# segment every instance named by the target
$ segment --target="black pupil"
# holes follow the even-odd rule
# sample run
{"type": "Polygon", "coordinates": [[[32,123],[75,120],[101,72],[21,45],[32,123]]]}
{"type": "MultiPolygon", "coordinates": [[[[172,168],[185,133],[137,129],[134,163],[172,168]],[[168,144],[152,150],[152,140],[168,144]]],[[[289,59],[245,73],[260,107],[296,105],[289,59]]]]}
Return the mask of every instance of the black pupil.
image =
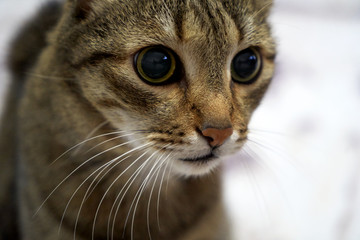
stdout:
{"type": "Polygon", "coordinates": [[[258,61],[257,56],[251,49],[245,49],[236,55],[233,61],[233,66],[234,70],[238,76],[245,79],[252,75],[257,68],[258,61]]]}
{"type": "Polygon", "coordinates": [[[141,66],[144,73],[149,77],[153,79],[157,79],[161,78],[165,76],[169,73],[170,70],[172,65],[171,58],[168,53],[164,50],[155,48],[156,49],[151,49],[146,52],[143,56],[141,60],[141,66]]]}

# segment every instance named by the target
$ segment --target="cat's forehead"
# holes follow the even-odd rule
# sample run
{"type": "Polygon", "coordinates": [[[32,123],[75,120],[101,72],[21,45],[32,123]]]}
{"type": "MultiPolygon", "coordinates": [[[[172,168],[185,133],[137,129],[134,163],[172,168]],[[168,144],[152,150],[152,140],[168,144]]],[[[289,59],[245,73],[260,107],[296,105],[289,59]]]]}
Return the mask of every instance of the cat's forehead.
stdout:
{"type": "Polygon", "coordinates": [[[178,34],[180,35],[179,37],[185,42],[191,42],[203,39],[206,39],[206,44],[216,43],[224,45],[239,40],[239,32],[233,20],[220,3],[206,4],[200,1],[196,2],[191,1],[187,5],[187,11],[183,12],[182,19],[182,24],[181,29],[178,34]]]}
{"type": "Polygon", "coordinates": [[[125,44],[133,44],[132,49],[138,48],[137,44],[150,45],[165,45],[172,48],[178,43],[185,44],[190,43],[195,48],[200,48],[204,54],[206,49],[218,49],[219,53],[226,51],[227,53],[233,47],[238,45],[240,41],[246,33],[246,26],[250,26],[253,30],[258,26],[252,21],[248,21],[253,13],[253,8],[249,7],[253,1],[247,1],[245,5],[240,1],[194,0],[171,1],[163,0],[151,0],[145,1],[135,0],[130,3],[126,1],[115,2],[119,15],[115,26],[119,23],[124,25],[119,27],[120,37],[128,43],[125,44]],[[248,10],[242,11],[246,4],[248,10]]]}
{"type": "MultiPolygon", "coordinates": [[[[183,40],[194,40],[207,39],[212,37],[219,39],[228,39],[232,37],[240,38],[240,34],[245,35],[248,27],[252,28],[248,32],[253,31],[259,26],[254,19],[258,14],[255,13],[264,11],[255,4],[255,0],[191,0],[149,0],[145,1],[141,0],[123,1],[106,0],[112,2],[110,11],[106,11],[105,14],[115,14],[115,26],[119,23],[124,24],[124,27],[129,28],[135,31],[142,31],[147,38],[158,38],[159,34],[162,39],[170,40],[172,39],[166,39],[167,35],[171,38],[177,38],[183,40]],[[112,10],[117,7],[117,11],[112,10]]],[[[215,42],[209,39],[208,42],[215,42]]]]}
{"type": "MultiPolygon", "coordinates": [[[[149,1],[140,1],[140,9],[139,11],[141,16],[147,18],[150,16],[154,19],[153,23],[158,25],[157,27],[174,35],[178,38],[185,41],[194,40],[207,39],[211,37],[225,40],[227,38],[236,36],[238,32],[237,27],[240,25],[234,23],[238,20],[233,18],[230,11],[231,6],[241,6],[240,1],[226,1],[227,5],[223,1],[211,0],[184,0],[180,1],[153,0],[149,1]]],[[[211,39],[207,42],[214,42],[211,39]]]]}
{"type": "MultiPolygon", "coordinates": [[[[103,6],[93,6],[93,13],[86,22],[78,27],[72,32],[64,31],[64,38],[77,40],[72,42],[74,47],[74,62],[83,59],[83,48],[88,48],[87,52],[110,52],[119,56],[131,56],[143,48],[153,45],[162,45],[172,49],[179,54],[183,53],[204,60],[213,60],[208,62],[220,63],[235,53],[250,46],[257,46],[274,52],[274,47],[269,28],[264,18],[267,4],[255,4],[266,0],[224,0],[220,1],[214,0],[135,0],[127,1],[107,0],[97,2],[103,6]]],[[[199,60],[196,64],[203,64],[199,60]]]]}

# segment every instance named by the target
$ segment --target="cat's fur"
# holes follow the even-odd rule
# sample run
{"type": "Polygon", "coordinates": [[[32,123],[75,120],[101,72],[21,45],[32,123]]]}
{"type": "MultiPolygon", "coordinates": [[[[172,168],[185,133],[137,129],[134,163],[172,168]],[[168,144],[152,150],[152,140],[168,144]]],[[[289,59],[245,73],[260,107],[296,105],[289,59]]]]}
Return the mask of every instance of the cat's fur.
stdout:
{"type": "Polygon", "coordinates": [[[94,225],[94,239],[107,239],[108,221],[111,208],[120,190],[143,163],[149,160],[123,196],[114,226],[115,239],[153,239],[196,240],[228,240],[228,222],[222,205],[221,188],[221,172],[218,159],[205,163],[184,162],[179,159],[199,157],[208,153],[210,144],[200,131],[206,126],[222,129],[231,126],[235,132],[224,144],[213,151],[219,157],[239,150],[244,143],[251,114],[258,105],[272,77],[275,48],[266,19],[272,2],[259,0],[131,0],[127,1],[107,0],[68,0],[65,4],[53,3],[45,7],[23,30],[14,42],[9,60],[13,78],[1,129],[1,149],[0,227],[2,239],[28,239],[33,240],[72,239],[76,224],[76,239],[91,239],[94,225]],[[132,64],[134,54],[142,48],[150,45],[163,45],[173,50],[179,56],[184,68],[181,78],[171,84],[158,86],[148,85],[137,77],[132,64]],[[256,46],[262,54],[263,64],[261,73],[255,82],[247,85],[232,82],[229,69],[234,54],[250,46],[256,46]],[[134,201],[147,173],[151,174],[137,205],[134,201]],[[103,171],[95,170],[119,156],[129,157],[120,162],[121,158],[103,171]],[[104,134],[125,129],[124,137],[113,139],[115,135],[104,134]],[[70,148],[93,136],[98,136],[64,154],[70,148]],[[58,228],[65,209],[64,217],[59,235],[58,228]],[[76,219],[82,202],[82,207],[77,224],[76,219]]]}

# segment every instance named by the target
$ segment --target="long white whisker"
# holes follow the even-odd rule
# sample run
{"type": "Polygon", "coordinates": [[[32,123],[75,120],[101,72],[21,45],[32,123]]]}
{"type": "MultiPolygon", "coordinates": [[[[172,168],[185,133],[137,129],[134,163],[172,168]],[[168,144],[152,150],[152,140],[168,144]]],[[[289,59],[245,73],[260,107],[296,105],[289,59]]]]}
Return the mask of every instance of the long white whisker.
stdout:
{"type": "Polygon", "coordinates": [[[112,132],[95,136],[90,138],[86,139],[83,141],[75,145],[67,150],[54,160],[50,165],[52,165],[57,161],[67,154],[71,151],[80,146],[81,145],[98,138],[111,135],[119,134],[124,132],[126,131],[115,131],[117,132],[112,132]]]}
{"type": "MultiPolygon", "coordinates": [[[[92,234],[92,239],[94,239],[94,235],[96,222],[97,217],[101,206],[107,194],[111,188],[115,183],[126,171],[123,171],[112,183],[108,188],[104,194],[102,198],[99,203],[98,207],[96,211],[93,223],[92,234]]],[[[143,145],[135,148],[123,154],[111,161],[115,161],[119,159],[124,156],[124,155],[138,150],[145,147],[146,146],[150,145],[152,143],[147,143],[143,145]]],[[[126,169],[126,170],[135,163],[135,161],[126,169]]],[[[118,162],[117,164],[119,164],[118,162]]]]}
{"type": "Polygon", "coordinates": [[[277,136],[284,137],[292,137],[290,138],[294,137],[290,134],[288,133],[279,132],[275,131],[265,130],[256,128],[252,128],[250,129],[249,130],[249,134],[254,134],[256,135],[265,134],[277,136]]]}
{"type": "Polygon", "coordinates": [[[283,151],[278,148],[270,144],[263,141],[256,137],[251,137],[247,139],[249,140],[247,141],[249,141],[263,148],[274,152],[278,154],[283,157],[288,157],[282,153],[282,152],[283,151]],[[269,146],[265,145],[268,144],[269,146]]]}
{"type": "Polygon", "coordinates": [[[139,174],[140,174],[142,170],[149,161],[150,159],[153,155],[152,154],[149,158],[138,167],[132,175],[127,181],[124,185],[120,192],[118,194],[114,202],[113,207],[114,207],[118,199],[121,195],[122,191],[125,189],[125,190],[118,204],[114,215],[114,220],[112,226],[111,240],[112,238],[113,240],[115,226],[116,218],[117,215],[121,204],[127,192],[130,188],[133,183],[136,179],[139,174]],[[127,186],[126,190],[125,188],[126,186],[127,186]]]}
{"type": "MultiPolygon", "coordinates": [[[[126,182],[123,187],[117,195],[117,196],[111,209],[109,217],[108,225],[108,229],[109,229],[110,219],[114,208],[116,203],[120,197],[121,196],[122,196],[118,204],[117,205],[114,215],[114,218],[111,229],[111,239],[114,239],[114,233],[116,218],[122,202],[128,191],[142,170],[147,164],[151,159],[153,155],[155,155],[159,150],[155,152],[146,160],[139,166],[126,182]],[[124,192],[122,195],[123,190],[124,192]]],[[[125,234],[125,228],[124,226],[124,230],[123,234],[125,234]]],[[[165,147],[169,145],[169,144],[165,146],[165,147]]]]}
{"type": "MultiPolygon", "coordinates": [[[[75,195],[79,190],[85,183],[86,181],[92,177],[95,173],[104,168],[108,165],[112,163],[110,162],[104,164],[98,168],[83,181],[80,185],[74,192],[71,197],[68,201],[68,202],[65,208],[60,222],[59,227],[58,233],[60,233],[62,225],[65,215],[70,203],[75,195]]],[[[100,172],[101,174],[101,171],[100,172]]]]}
{"type": "Polygon", "coordinates": [[[261,166],[263,168],[269,170],[271,170],[265,163],[259,160],[260,158],[258,153],[252,149],[250,144],[248,143],[246,143],[242,149],[243,153],[245,154],[255,162],[261,166]]]}
{"type": "Polygon", "coordinates": [[[266,203],[265,198],[262,191],[261,191],[260,187],[257,182],[255,176],[251,170],[251,167],[248,166],[247,162],[243,161],[243,165],[247,171],[246,172],[250,182],[253,187],[252,188],[254,192],[254,194],[257,198],[260,209],[264,210],[265,207],[265,211],[267,214],[267,216],[269,216],[267,207],[266,203]],[[259,198],[260,195],[260,200],[259,198]]]}
{"type": "MultiPolygon", "coordinates": [[[[104,126],[109,123],[109,121],[105,121],[101,123],[94,128],[85,138],[85,139],[89,139],[100,129],[104,126]]],[[[80,145],[74,152],[72,155],[75,156],[73,155],[77,155],[80,150],[81,150],[82,146],[80,145]]]]}
{"type": "MultiPolygon", "coordinates": [[[[166,166],[165,164],[165,168],[163,172],[159,188],[157,199],[157,217],[158,229],[161,230],[160,225],[159,209],[160,203],[160,195],[162,188],[163,183],[165,174],[166,172],[167,167],[168,169],[169,163],[172,161],[167,161],[166,166]]],[[[169,158],[172,152],[170,152],[166,158],[166,160],[169,158]]]]}
{"type": "MultiPolygon", "coordinates": [[[[152,166],[151,170],[148,173],[142,184],[140,185],[139,189],[136,193],[134,198],[129,209],[125,222],[124,227],[123,238],[124,236],[124,235],[126,227],[131,211],[132,207],[134,206],[136,200],[136,196],[140,195],[139,196],[140,199],[141,194],[140,194],[145,187],[146,184],[148,180],[150,175],[152,172],[154,168],[157,164],[157,162],[152,166]]],[[[156,154],[161,150],[158,150],[153,153],[149,157],[146,161],[147,162],[149,162],[155,154],[156,154]]],[[[133,237],[133,233],[131,230],[131,240],[133,237]]],[[[135,205],[136,207],[137,205],[137,204],[135,205]]],[[[135,213],[135,210],[134,211],[135,213]]]]}
{"type": "MultiPolygon", "coordinates": [[[[103,178],[103,177],[107,175],[109,171],[122,162],[127,159],[131,157],[131,155],[125,157],[119,161],[106,172],[100,179],[96,185],[92,188],[92,186],[105,169],[120,158],[118,157],[112,160],[106,164],[106,165],[98,174],[93,180],[89,186],[83,198],[79,209],[78,212],[75,224],[74,233],[74,240],[76,235],[77,224],[79,219],[80,213],[82,209],[84,203],[92,193],[95,189],[96,187],[103,178]],[[92,189],[90,193],[89,194],[90,189],[92,189]]],[[[125,154],[121,155],[124,156],[124,155],[125,154]]]]}
{"type": "Polygon", "coordinates": [[[128,133],[130,134],[126,134],[119,136],[118,136],[105,140],[102,142],[97,144],[85,152],[87,153],[91,151],[97,147],[102,145],[108,142],[112,141],[116,139],[120,139],[121,138],[135,135],[137,133],[128,133]]]}
{"type": "MultiPolygon", "coordinates": [[[[152,187],[150,193],[147,209],[147,223],[148,233],[150,240],[152,239],[151,235],[150,226],[150,216],[149,211],[150,213],[150,208],[151,200],[155,185],[159,175],[161,168],[165,163],[167,159],[167,157],[171,154],[168,154],[168,155],[161,163],[158,170],[156,170],[157,172],[155,179],[154,179],[152,187]]],[[[165,154],[166,153],[162,154],[161,158],[158,159],[160,160],[165,154]]]]}
{"type": "MultiPolygon", "coordinates": [[[[92,193],[89,194],[88,192],[91,188],[91,187],[99,176],[100,176],[105,169],[113,163],[113,161],[111,161],[103,165],[103,169],[97,174],[89,186],[83,198],[79,208],[75,223],[74,232],[74,236],[73,234],[74,240],[76,239],[76,234],[79,217],[82,209],[83,205],[87,198],[86,197],[92,193]]],[[[73,195],[70,200],[71,201],[74,196],[79,189],[80,189],[81,185],[83,185],[90,177],[90,176],[85,179],[85,180],[78,188],[73,195]]],[[[132,156],[130,155],[120,160],[123,161],[132,156]]],[[[65,210],[66,212],[66,210],[68,206],[67,205],[65,210]]],[[[63,213],[65,214],[65,212],[63,213]]],[[[64,215],[63,216],[64,218],[64,215]]]]}
{"type": "MultiPolygon", "coordinates": [[[[155,171],[152,175],[152,171],[151,170],[148,174],[148,175],[144,180],[142,184],[140,185],[139,189],[135,195],[135,196],[129,210],[128,215],[125,222],[125,227],[130,215],[133,204],[134,202],[135,204],[133,212],[133,215],[131,223],[131,240],[135,239],[134,238],[134,221],[138,204],[142,195],[145,190],[146,186],[151,178],[157,173],[155,171]]],[[[155,165],[157,165],[156,162],[155,165]]]]}
{"type": "MultiPolygon", "coordinates": [[[[118,194],[110,211],[108,220],[107,235],[107,239],[109,239],[109,235],[110,223],[111,216],[115,205],[115,202],[118,200],[119,194],[118,194]]],[[[129,169],[140,159],[149,152],[149,150],[143,153],[126,168],[121,174],[121,175],[127,171],[129,169]]],[[[120,192],[121,193],[125,187],[129,180],[128,180],[123,187],[120,192]]],[[[135,173],[129,178],[130,180],[131,178],[135,173]]],[[[120,177],[119,175],[118,179],[120,177]]],[[[117,179],[114,180],[117,181],[117,179]]]]}
{"type": "MultiPolygon", "coordinates": [[[[120,161],[113,166],[98,180],[97,184],[95,184],[92,188],[92,189],[88,195],[89,197],[95,189],[103,178],[108,174],[111,170],[122,162],[122,160],[120,161]]],[[[148,143],[136,148],[136,150],[140,150],[143,147],[145,147],[149,145],[151,143],[148,143]]],[[[119,156],[114,159],[114,161],[116,161],[123,156],[125,155],[123,154],[119,156]]]]}
{"type": "Polygon", "coordinates": [[[265,170],[266,170],[270,173],[273,178],[275,185],[276,183],[277,188],[281,193],[283,195],[284,199],[288,200],[288,198],[285,193],[283,187],[279,183],[279,179],[277,175],[273,169],[265,162],[260,160],[260,158],[257,154],[251,147],[249,144],[245,145],[243,149],[246,154],[253,160],[258,164],[265,170]],[[258,158],[259,158],[259,160],[255,159],[258,158]],[[255,156],[255,157],[253,156],[254,154],[255,156]]]}
{"type": "Polygon", "coordinates": [[[288,154],[290,153],[285,153],[281,150],[269,144],[269,146],[259,141],[261,140],[254,138],[248,138],[248,141],[258,146],[259,147],[274,153],[279,154],[277,155],[285,159],[290,160],[288,161],[295,169],[299,170],[297,165],[294,161],[294,158],[296,161],[296,157],[291,155],[288,154]]]}
{"type": "Polygon", "coordinates": [[[171,161],[170,170],[168,172],[167,178],[166,182],[167,180],[165,193],[165,197],[167,200],[167,196],[169,184],[170,175],[172,171],[174,164],[175,160],[173,160],[171,161]]]}
{"type": "Polygon", "coordinates": [[[141,138],[129,141],[115,146],[109,149],[103,151],[90,158],[84,162],[76,168],[59,183],[51,192],[39,207],[33,216],[36,216],[45,203],[60,186],[72,175],[79,169],[93,159],[101,155],[114,149],[125,145],[130,143],[146,138],[144,137],[142,138],[141,138]]]}
{"type": "MultiPolygon", "coordinates": [[[[155,177],[154,183],[154,185],[156,181],[158,176],[157,171],[159,174],[159,171],[162,165],[165,161],[160,162],[164,154],[162,154],[157,160],[149,172],[142,185],[143,185],[138,197],[135,205],[133,214],[132,218],[131,229],[131,239],[133,239],[134,227],[135,218],[136,212],[137,207],[143,192],[144,192],[145,189],[147,184],[155,175],[156,173],[156,179],[155,177]],[[154,173],[151,175],[152,171],[154,173]]],[[[151,235],[149,235],[150,237],[151,239],[151,235]]],[[[151,195],[150,196],[151,198],[151,195]]],[[[135,201],[135,198],[134,199],[135,201]]]]}
{"type": "MultiPolygon", "coordinates": [[[[112,223],[111,239],[113,239],[115,224],[116,219],[119,209],[120,206],[124,197],[132,184],[143,168],[146,164],[148,162],[145,162],[141,164],[139,168],[137,168],[134,172],[129,178],[124,185],[120,191],[117,195],[115,200],[113,204],[109,215],[108,222],[108,238],[109,240],[110,231],[109,233],[112,213],[114,210],[116,203],[120,197],[121,195],[122,197],[115,211],[114,216],[113,225],[112,223]],[[123,195],[120,194],[124,191],[123,195]],[[125,188],[125,192],[124,190],[125,188]]],[[[149,151],[147,151],[138,158],[139,159],[143,157],[149,151]]]]}
{"type": "MultiPolygon", "coordinates": [[[[82,183],[75,191],[68,202],[64,211],[60,224],[59,231],[60,229],[66,212],[70,203],[74,197],[75,195],[88,179],[92,177],[95,173],[101,169],[102,169],[95,177],[89,186],[84,196],[79,209],[75,223],[74,234],[74,240],[76,233],[77,225],[81,210],[85,201],[86,201],[87,197],[88,196],[92,194],[92,190],[90,194],[89,192],[92,186],[105,169],[122,157],[129,154],[129,153],[133,152],[134,149],[132,149],[117,157],[104,164],[95,171],[85,179],[82,183]]],[[[128,156],[127,156],[122,159],[106,172],[99,181],[112,169],[119,164],[128,158],[132,156],[130,155],[128,156]]],[[[142,149],[140,148],[142,147],[146,147],[147,144],[144,144],[144,145],[137,148],[136,150],[142,149]]],[[[93,190],[95,189],[97,185],[93,188],[93,190]]]]}

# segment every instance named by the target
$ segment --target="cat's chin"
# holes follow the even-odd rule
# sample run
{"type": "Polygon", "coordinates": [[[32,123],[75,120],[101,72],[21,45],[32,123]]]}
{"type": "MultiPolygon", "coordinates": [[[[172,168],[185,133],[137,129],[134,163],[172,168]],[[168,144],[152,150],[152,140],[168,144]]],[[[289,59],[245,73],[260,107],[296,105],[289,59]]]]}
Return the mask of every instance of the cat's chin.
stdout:
{"type": "Polygon", "coordinates": [[[217,157],[213,156],[207,156],[205,159],[205,157],[197,159],[173,159],[174,163],[173,171],[177,174],[184,177],[188,177],[201,176],[208,174],[215,170],[221,163],[221,159],[217,157]]]}

